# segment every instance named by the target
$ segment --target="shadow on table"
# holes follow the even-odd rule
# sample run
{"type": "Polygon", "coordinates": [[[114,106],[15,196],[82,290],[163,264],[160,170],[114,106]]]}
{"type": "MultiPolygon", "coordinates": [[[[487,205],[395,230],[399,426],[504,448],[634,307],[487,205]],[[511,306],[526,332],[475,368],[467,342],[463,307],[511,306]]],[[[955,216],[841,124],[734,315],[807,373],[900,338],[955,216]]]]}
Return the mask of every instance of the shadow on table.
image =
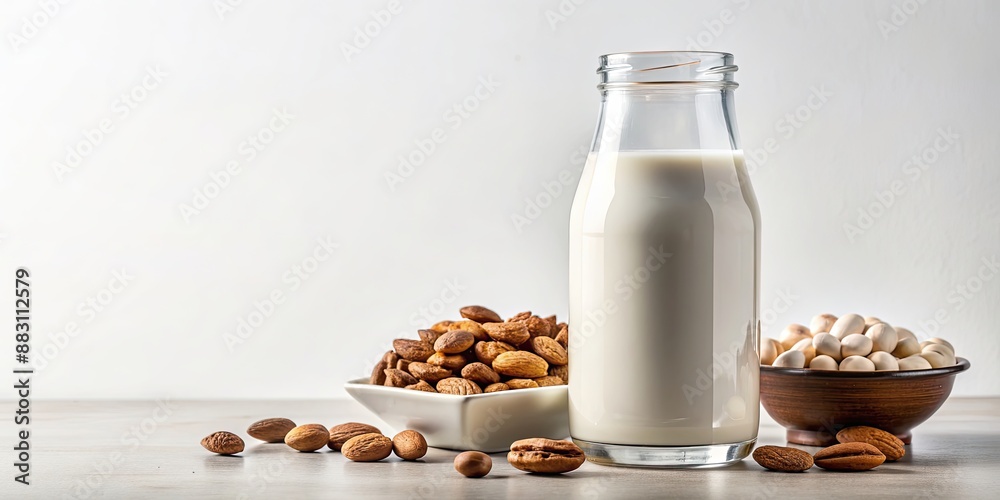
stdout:
{"type": "Polygon", "coordinates": [[[243,457],[238,455],[231,456],[225,455],[212,455],[204,458],[203,461],[205,469],[210,472],[237,471],[242,471],[244,468],[245,462],[243,457]]]}

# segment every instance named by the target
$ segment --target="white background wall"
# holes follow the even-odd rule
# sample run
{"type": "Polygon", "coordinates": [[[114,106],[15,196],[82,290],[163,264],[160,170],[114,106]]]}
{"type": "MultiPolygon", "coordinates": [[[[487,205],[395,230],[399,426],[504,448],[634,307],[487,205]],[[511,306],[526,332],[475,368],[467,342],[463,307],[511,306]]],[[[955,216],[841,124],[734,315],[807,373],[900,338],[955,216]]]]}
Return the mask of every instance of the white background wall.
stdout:
{"type": "MultiPolygon", "coordinates": [[[[363,375],[396,335],[415,335],[419,312],[450,298],[444,318],[467,303],[482,303],[509,315],[523,309],[566,314],[567,221],[573,186],[568,186],[523,226],[511,221],[563,174],[575,181],[597,117],[596,56],[614,51],[700,48],[732,51],[739,65],[738,118],[749,157],[771,140],[771,152],[752,174],[763,220],[763,312],[768,335],[820,312],[873,314],[920,331],[939,314],[940,330],[973,365],[954,389],[960,395],[1000,395],[1000,278],[984,262],[1000,258],[1000,147],[996,126],[1000,3],[983,1],[671,2],[403,2],[368,45],[347,57],[344,49],[387,2],[245,2],[220,16],[210,2],[71,2],[50,17],[36,0],[21,0],[0,6],[0,69],[0,272],[9,277],[22,264],[33,271],[33,353],[38,361],[35,398],[322,398],[343,396],[342,382],[363,375]],[[245,340],[230,351],[224,338],[276,289],[286,298],[245,340]],[[439,128],[444,139],[409,176],[390,188],[385,175],[439,128]],[[57,173],[53,164],[102,123],[109,130],[75,168],[57,173]],[[298,285],[284,274],[308,257],[325,237],[338,247],[298,285]],[[245,140],[266,130],[276,108],[294,117],[251,159],[245,140]],[[240,171],[219,192],[208,186],[232,161],[240,171]],[[213,199],[185,218],[181,207],[206,188],[213,199]],[[129,276],[119,293],[104,291],[117,272],[129,276]],[[451,108],[464,103],[476,109],[460,120],[451,108]],[[143,99],[125,112],[123,92],[143,99]],[[111,301],[98,310],[85,302],[92,296],[111,301]],[[903,193],[879,201],[894,182],[903,193]],[[935,142],[941,130],[958,136],[952,140],[935,142]],[[924,168],[914,167],[913,156],[929,158],[924,168]]],[[[2,366],[14,365],[12,335],[1,336],[2,366]]],[[[11,324],[12,280],[7,277],[3,317],[11,324]]]]}

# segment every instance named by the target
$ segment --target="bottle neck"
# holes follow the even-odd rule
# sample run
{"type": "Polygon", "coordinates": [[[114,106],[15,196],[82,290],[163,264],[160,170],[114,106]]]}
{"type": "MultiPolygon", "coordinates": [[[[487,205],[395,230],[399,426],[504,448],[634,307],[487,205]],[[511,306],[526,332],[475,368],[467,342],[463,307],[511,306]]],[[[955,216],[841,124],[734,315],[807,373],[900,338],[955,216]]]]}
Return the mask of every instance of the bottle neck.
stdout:
{"type": "Polygon", "coordinates": [[[603,88],[599,121],[591,151],[599,152],[675,150],[737,150],[741,148],[735,117],[733,85],[644,85],[640,88],[603,88]]]}

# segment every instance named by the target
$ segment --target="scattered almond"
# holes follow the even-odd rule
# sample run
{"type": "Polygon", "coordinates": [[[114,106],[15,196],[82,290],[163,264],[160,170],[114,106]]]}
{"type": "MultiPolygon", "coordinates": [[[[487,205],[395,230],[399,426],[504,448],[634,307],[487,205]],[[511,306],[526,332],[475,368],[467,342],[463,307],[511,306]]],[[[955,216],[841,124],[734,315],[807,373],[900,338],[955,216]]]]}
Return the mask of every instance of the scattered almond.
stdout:
{"type": "Polygon", "coordinates": [[[400,458],[404,460],[416,460],[421,458],[426,454],[428,446],[425,439],[419,432],[412,430],[405,430],[395,435],[392,439],[392,451],[400,458]]]}
{"type": "Polygon", "coordinates": [[[490,456],[484,453],[477,451],[465,451],[456,456],[453,463],[455,469],[464,476],[471,478],[478,478],[486,476],[490,471],[492,467],[492,460],[490,456]]]}
{"type": "Polygon", "coordinates": [[[583,451],[572,442],[542,438],[521,439],[512,443],[507,459],[510,464],[520,470],[533,473],[546,474],[556,474],[569,472],[578,468],[585,462],[586,458],[583,451]]]}
{"type": "Polygon", "coordinates": [[[306,424],[295,427],[287,433],[284,439],[285,444],[292,448],[302,452],[312,452],[320,449],[329,443],[329,431],[325,426],[318,424],[306,424]]]}
{"type": "Polygon", "coordinates": [[[814,463],[813,456],[806,452],[795,448],[776,446],[761,446],[754,450],[752,456],[755,461],[763,467],[771,470],[785,472],[801,472],[807,470],[812,467],[814,463]]]}
{"type": "Polygon", "coordinates": [[[843,443],[859,442],[869,444],[875,447],[885,456],[887,461],[897,461],[905,455],[905,446],[902,440],[890,433],[873,427],[863,426],[855,426],[842,429],[836,435],[838,442],[843,443]]]}
{"type": "Polygon", "coordinates": [[[211,434],[201,440],[201,445],[207,450],[211,452],[223,455],[231,455],[242,452],[245,446],[244,441],[240,437],[233,433],[226,431],[219,431],[211,434]]]}
{"type": "Polygon", "coordinates": [[[270,443],[281,443],[289,431],[296,427],[295,423],[289,419],[285,418],[267,418],[253,423],[248,427],[247,432],[250,436],[262,441],[270,443]]]}
{"type": "Polygon", "coordinates": [[[883,463],[886,458],[875,446],[865,443],[853,442],[833,445],[818,451],[813,458],[816,466],[833,471],[862,471],[872,469],[883,463]]]}
{"type": "Polygon", "coordinates": [[[337,425],[329,429],[327,446],[333,450],[340,451],[344,443],[351,438],[362,434],[375,433],[381,434],[381,431],[377,428],[368,424],[353,422],[346,423],[337,425]]]}
{"type": "Polygon", "coordinates": [[[393,441],[389,438],[379,433],[368,433],[355,436],[346,441],[341,448],[341,453],[350,460],[358,462],[368,462],[381,460],[389,456],[393,448],[393,441]]]}

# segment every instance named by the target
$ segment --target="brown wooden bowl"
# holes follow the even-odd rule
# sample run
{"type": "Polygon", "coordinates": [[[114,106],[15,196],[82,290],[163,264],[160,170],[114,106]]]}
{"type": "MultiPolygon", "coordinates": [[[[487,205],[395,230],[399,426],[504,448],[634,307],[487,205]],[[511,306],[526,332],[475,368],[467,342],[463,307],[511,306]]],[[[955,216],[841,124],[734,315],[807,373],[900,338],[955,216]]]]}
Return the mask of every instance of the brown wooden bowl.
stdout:
{"type": "Polygon", "coordinates": [[[835,434],[844,427],[859,425],[871,426],[893,433],[908,444],[912,438],[911,430],[934,414],[949,396],[957,374],[970,368],[969,360],[958,358],[956,365],[942,368],[919,370],[872,372],[845,372],[760,366],[760,400],[768,414],[778,423],[786,428],[786,440],[793,443],[815,446],[828,446],[836,443],[835,434]]]}

